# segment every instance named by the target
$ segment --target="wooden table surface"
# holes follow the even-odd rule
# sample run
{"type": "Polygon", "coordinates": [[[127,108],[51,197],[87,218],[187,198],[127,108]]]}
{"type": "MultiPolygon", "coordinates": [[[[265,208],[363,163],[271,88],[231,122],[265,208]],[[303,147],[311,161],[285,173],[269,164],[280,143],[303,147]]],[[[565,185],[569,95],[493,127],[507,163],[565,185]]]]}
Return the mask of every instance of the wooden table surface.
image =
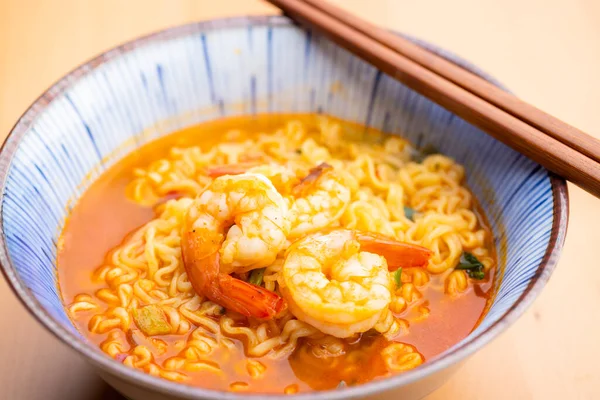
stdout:
{"type": "MultiPolygon", "coordinates": [[[[600,0],[336,0],[340,4],[374,22],[423,38],[459,54],[493,74],[525,100],[600,138],[600,0]]],[[[570,184],[571,211],[569,231],[560,263],[546,289],[522,318],[504,334],[471,358],[452,380],[427,399],[600,399],[600,310],[600,264],[598,260],[600,217],[600,201],[570,184]]],[[[46,88],[70,69],[100,52],[139,35],[182,23],[231,15],[275,13],[273,8],[257,0],[111,0],[93,1],[71,0],[0,0],[0,134],[3,139],[22,112],[46,88]]],[[[94,373],[86,363],[43,329],[22,307],[4,282],[0,279],[0,397],[9,400],[119,399],[94,373]]]]}

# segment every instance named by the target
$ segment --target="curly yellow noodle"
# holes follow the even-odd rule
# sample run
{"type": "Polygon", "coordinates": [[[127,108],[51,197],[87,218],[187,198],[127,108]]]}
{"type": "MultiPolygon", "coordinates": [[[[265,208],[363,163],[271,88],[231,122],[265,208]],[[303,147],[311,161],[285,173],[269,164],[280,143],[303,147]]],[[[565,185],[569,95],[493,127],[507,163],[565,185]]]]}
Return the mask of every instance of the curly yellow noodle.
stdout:
{"type": "Polygon", "coordinates": [[[408,331],[408,324],[405,320],[398,318],[394,315],[394,310],[390,309],[383,313],[380,319],[375,326],[374,329],[384,335],[385,339],[392,340],[396,337],[408,331]]]}
{"type": "MultiPolygon", "coordinates": [[[[124,357],[124,364],[173,381],[186,381],[192,373],[207,372],[223,376],[223,368],[210,359],[218,352],[224,357],[239,350],[233,338],[243,343],[245,354],[250,357],[285,358],[295,350],[300,339],[305,338],[321,344],[316,351],[332,357],[341,354],[343,347],[339,339],[327,336],[287,312],[270,321],[241,323],[238,317],[195,293],[182,264],[180,230],[185,213],[191,202],[211,181],[206,170],[212,166],[247,162],[280,163],[301,179],[318,163],[327,162],[339,172],[350,189],[351,201],[331,226],[376,232],[432,249],[433,255],[426,269],[408,268],[403,271],[402,285],[393,294],[389,307],[374,327],[389,340],[397,340],[409,331],[409,322],[401,315],[414,308],[420,320],[428,317],[430,309],[421,302],[425,288],[430,287],[430,274],[445,274],[444,291],[454,297],[468,288],[469,280],[465,271],[454,270],[463,251],[469,251],[482,262],[486,270],[494,266],[494,258],[487,246],[490,234],[479,225],[472,195],[464,185],[464,168],[445,155],[430,155],[420,163],[409,161],[414,149],[404,140],[395,136],[375,138],[372,142],[349,140],[342,126],[336,122],[322,117],[314,130],[299,121],[290,121],[282,128],[248,137],[241,131],[233,130],[223,134],[224,142],[211,146],[172,147],[165,158],[156,160],[144,168],[136,168],[126,191],[129,198],[141,205],[154,206],[165,196],[175,193],[180,197],[155,207],[158,216],[132,234],[107,257],[105,264],[96,269],[90,279],[102,286],[92,294],[80,293],[67,308],[70,314],[89,315],[88,331],[105,337],[99,348],[113,358],[124,357]],[[179,339],[169,344],[157,337],[137,345],[128,344],[125,334],[135,328],[132,313],[135,308],[151,304],[156,305],[163,311],[172,335],[179,339]],[[405,213],[405,206],[414,209],[414,216],[409,219],[405,213]],[[159,363],[156,358],[165,354],[172,355],[159,363]]],[[[424,358],[412,346],[392,342],[381,353],[389,372],[405,371],[421,364],[424,358]]],[[[283,257],[283,252],[273,264],[265,268],[262,283],[266,289],[277,292],[283,257]]],[[[261,379],[268,368],[257,359],[248,358],[244,367],[250,379],[261,379]]],[[[229,382],[230,391],[248,391],[248,382],[229,382]]],[[[299,385],[288,385],[284,393],[297,393],[299,385]]]]}
{"type": "Polygon", "coordinates": [[[462,292],[466,290],[468,286],[468,281],[467,272],[459,270],[455,270],[448,275],[445,280],[445,292],[451,296],[455,296],[462,292]]]}
{"type": "Polygon", "coordinates": [[[400,314],[406,310],[408,306],[408,302],[401,296],[393,296],[389,307],[392,312],[398,314],[400,314]]]}
{"type": "Polygon", "coordinates": [[[126,350],[126,345],[122,342],[119,331],[111,331],[107,336],[107,337],[100,345],[101,350],[109,355],[114,358],[119,354],[123,354],[126,350]]]}
{"type": "Polygon", "coordinates": [[[418,287],[422,287],[428,284],[430,280],[429,274],[426,270],[419,268],[407,268],[402,270],[403,275],[407,277],[414,286],[418,287]]]}
{"type": "Polygon", "coordinates": [[[424,359],[422,355],[416,351],[414,347],[407,344],[399,343],[394,343],[389,345],[382,351],[382,355],[388,369],[388,370],[398,372],[409,370],[415,368],[423,363],[424,359]]]}
{"type": "Polygon", "coordinates": [[[88,311],[96,309],[98,306],[93,300],[92,296],[85,294],[80,294],[75,296],[73,304],[68,308],[68,311],[73,314],[84,311],[88,311]]]}

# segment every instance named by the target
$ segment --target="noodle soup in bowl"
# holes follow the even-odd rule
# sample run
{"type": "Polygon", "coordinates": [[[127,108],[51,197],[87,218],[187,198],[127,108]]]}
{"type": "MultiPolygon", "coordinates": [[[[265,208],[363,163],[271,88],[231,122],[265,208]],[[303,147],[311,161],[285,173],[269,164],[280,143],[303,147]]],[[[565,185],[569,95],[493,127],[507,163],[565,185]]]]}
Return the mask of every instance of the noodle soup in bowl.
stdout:
{"type": "MultiPolygon", "coordinates": [[[[45,327],[91,362],[106,381],[131,399],[232,399],[250,396],[261,398],[421,398],[441,385],[468,356],[492,339],[523,313],[548,280],[564,241],[568,204],[565,182],[317,34],[295,26],[283,17],[255,17],[209,21],[176,28],[133,41],[102,55],[70,73],[39,98],[18,122],[2,149],[2,242],[0,258],[6,277],[21,300],[45,327]]],[[[446,52],[420,43],[464,67],[474,68],[446,52]]]]}

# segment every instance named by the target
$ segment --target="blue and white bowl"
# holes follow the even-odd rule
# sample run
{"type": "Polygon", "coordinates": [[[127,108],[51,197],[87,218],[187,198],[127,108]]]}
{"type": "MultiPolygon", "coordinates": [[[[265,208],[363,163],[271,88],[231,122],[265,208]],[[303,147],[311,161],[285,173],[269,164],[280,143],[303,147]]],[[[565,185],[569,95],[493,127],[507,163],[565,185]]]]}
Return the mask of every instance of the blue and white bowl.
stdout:
{"type": "MultiPolygon", "coordinates": [[[[5,276],[24,305],[49,330],[92,363],[104,379],[131,399],[240,399],[242,395],[186,386],[149,376],[110,359],[86,341],[67,317],[57,286],[56,259],[57,239],[71,206],[95,178],[124,155],[143,144],[181,128],[207,120],[239,114],[274,112],[321,112],[404,135],[419,147],[430,143],[465,166],[468,183],[489,218],[499,254],[500,270],[495,282],[496,296],[485,319],[467,338],[415,370],[383,380],[339,390],[294,396],[309,399],[378,398],[419,399],[442,384],[460,363],[513,323],[539,294],[555,266],[567,230],[568,198],[565,181],[406,87],[316,33],[299,28],[283,17],[250,17],[201,22],[163,31],[128,43],[101,55],[69,73],[40,97],[18,121],[0,152],[1,217],[0,260],[5,276]]],[[[420,42],[452,61],[495,81],[451,54],[420,42]]],[[[286,396],[257,394],[257,398],[290,398],[286,396]]]]}

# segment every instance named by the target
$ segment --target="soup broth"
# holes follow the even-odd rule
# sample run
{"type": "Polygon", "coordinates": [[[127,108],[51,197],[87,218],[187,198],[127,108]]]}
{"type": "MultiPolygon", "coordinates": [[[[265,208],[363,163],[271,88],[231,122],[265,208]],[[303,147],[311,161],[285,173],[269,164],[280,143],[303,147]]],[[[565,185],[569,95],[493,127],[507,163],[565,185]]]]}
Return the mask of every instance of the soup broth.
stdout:
{"type": "MultiPolygon", "coordinates": [[[[464,184],[464,169],[448,157],[415,149],[401,138],[336,119],[315,115],[262,115],[209,122],[168,135],[136,150],[110,168],[86,190],[67,220],[60,240],[57,263],[61,293],[73,322],[89,340],[119,362],[163,378],[211,389],[290,394],[363,383],[406,371],[443,352],[467,336],[477,324],[489,303],[496,261],[492,237],[475,200],[464,184]],[[216,189],[215,181],[244,175],[251,181],[264,166],[288,168],[292,182],[288,193],[282,174],[264,175],[282,196],[291,228],[285,230],[287,241],[273,253],[274,261],[257,269],[230,267],[229,278],[245,283],[249,281],[283,299],[277,314],[263,319],[242,315],[195,289],[202,285],[190,281],[182,258],[183,232],[183,222],[198,195],[216,189]],[[404,266],[389,272],[388,300],[368,328],[336,327],[336,335],[323,333],[329,317],[338,309],[330,298],[325,312],[306,310],[307,305],[280,289],[296,242],[344,228],[351,232],[374,232],[397,241],[424,247],[431,253],[425,266],[404,266]],[[337,200],[340,208],[329,220],[303,228],[301,196],[317,196],[317,190],[300,193],[293,188],[307,183],[317,170],[319,183],[336,172],[347,189],[348,201],[337,200]]],[[[330,272],[322,272],[318,279],[335,281],[330,272]]]]}

